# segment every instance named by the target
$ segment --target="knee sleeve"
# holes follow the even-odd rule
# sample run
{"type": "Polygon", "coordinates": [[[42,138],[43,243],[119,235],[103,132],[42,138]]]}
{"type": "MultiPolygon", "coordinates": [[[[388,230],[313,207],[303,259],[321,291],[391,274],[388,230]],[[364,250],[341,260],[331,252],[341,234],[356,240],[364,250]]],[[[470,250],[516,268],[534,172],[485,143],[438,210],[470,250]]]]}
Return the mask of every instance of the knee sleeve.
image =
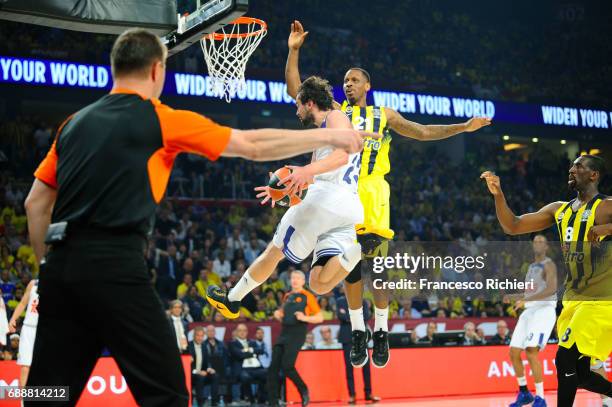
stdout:
{"type": "Polygon", "coordinates": [[[575,344],[570,350],[559,345],[557,352],[555,360],[555,364],[557,369],[557,374],[559,378],[564,377],[570,377],[577,374],[577,367],[580,354],[575,344]]]}
{"type": "Polygon", "coordinates": [[[361,273],[361,269],[362,263],[360,260],[355,266],[353,269],[345,279],[348,283],[352,284],[356,283],[361,280],[362,277],[361,273]]]}

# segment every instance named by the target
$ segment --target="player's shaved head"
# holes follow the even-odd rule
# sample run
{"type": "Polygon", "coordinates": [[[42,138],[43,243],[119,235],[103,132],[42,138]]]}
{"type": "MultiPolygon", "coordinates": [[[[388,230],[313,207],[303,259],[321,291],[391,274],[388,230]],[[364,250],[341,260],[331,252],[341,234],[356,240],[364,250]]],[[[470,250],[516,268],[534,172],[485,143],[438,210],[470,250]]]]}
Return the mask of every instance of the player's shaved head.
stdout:
{"type": "Polygon", "coordinates": [[[605,160],[599,156],[587,154],[588,155],[583,155],[575,159],[569,171],[569,177],[568,186],[572,189],[578,191],[585,191],[591,185],[597,187],[604,176],[606,171],[605,164],[605,160]]]}
{"type": "Polygon", "coordinates": [[[599,181],[605,176],[606,168],[605,161],[602,157],[588,154],[581,156],[584,160],[584,165],[591,170],[599,173],[599,181]]]}
{"type": "Polygon", "coordinates": [[[347,75],[350,71],[357,71],[361,73],[366,81],[366,82],[371,83],[371,77],[369,73],[364,69],[359,67],[352,67],[347,71],[347,75]]]}
{"type": "Polygon", "coordinates": [[[354,66],[345,73],[343,89],[346,97],[351,106],[361,104],[359,105],[365,106],[367,94],[371,88],[370,75],[366,70],[354,66]]]}

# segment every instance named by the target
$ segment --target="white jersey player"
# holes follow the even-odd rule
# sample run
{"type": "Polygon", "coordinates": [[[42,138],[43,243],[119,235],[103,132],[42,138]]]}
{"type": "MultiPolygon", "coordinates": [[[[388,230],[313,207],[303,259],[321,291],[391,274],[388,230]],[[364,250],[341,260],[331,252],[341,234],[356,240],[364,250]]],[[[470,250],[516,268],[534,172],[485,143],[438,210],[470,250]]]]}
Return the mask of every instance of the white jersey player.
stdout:
{"type": "MultiPolygon", "coordinates": [[[[267,279],[282,259],[286,258],[294,263],[301,263],[314,251],[312,268],[309,283],[310,289],[319,294],[328,292],[345,278],[361,258],[361,248],[356,239],[355,224],[363,222],[363,208],[356,190],[360,166],[360,154],[350,154],[332,147],[324,147],[314,151],[311,164],[302,167],[288,166],[292,171],[290,176],[281,181],[291,190],[299,190],[309,183],[307,195],[302,202],[290,208],[280,221],[271,244],[253,263],[234,287],[227,293],[218,287],[210,286],[207,293],[207,300],[227,318],[236,318],[239,314],[240,300],[267,279]]],[[[304,125],[332,128],[351,128],[351,122],[345,114],[333,108],[333,97],[328,82],[318,77],[310,77],[301,84],[296,101],[297,115],[304,125]]],[[[269,187],[258,187],[259,198],[263,198],[262,205],[270,200],[269,187]]],[[[301,315],[302,320],[307,321],[309,317],[301,315]]]]}
{"type": "Polygon", "coordinates": [[[39,297],[37,292],[38,284],[38,280],[31,280],[20,302],[17,306],[9,323],[9,328],[10,332],[15,332],[17,320],[23,312],[25,307],[26,312],[21,331],[18,357],[17,364],[21,366],[20,386],[24,386],[27,380],[29,369],[31,365],[34,343],[38,321],[38,307],[39,297]]]}
{"type": "Polygon", "coordinates": [[[546,345],[556,321],[557,285],[557,270],[555,264],[546,254],[548,247],[547,239],[542,235],[536,235],[533,241],[533,248],[535,256],[535,261],[529,265],[525,282],[534,289],[525,292],[517,302],[515,308],[525,307],[519,318],[510,342],[510,357],[515,370],[519,387],[519,393],[516,401],[509,406],[516,407],[533,402],[534,407],[545,407],[542,367],[538,354],[546,345]],[[528,389],[520,354],[524,349],[535,380],[536,395],[535,399],[528,389]]]}

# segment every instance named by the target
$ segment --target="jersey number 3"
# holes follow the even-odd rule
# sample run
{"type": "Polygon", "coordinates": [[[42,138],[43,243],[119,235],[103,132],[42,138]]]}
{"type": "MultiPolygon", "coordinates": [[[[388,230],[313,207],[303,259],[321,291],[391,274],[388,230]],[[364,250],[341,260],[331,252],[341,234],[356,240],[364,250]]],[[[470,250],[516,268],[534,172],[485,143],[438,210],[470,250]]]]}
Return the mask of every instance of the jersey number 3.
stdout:
{"type": "Polygon", "coordinates": [[[572,241],[573,239],[573,227],[567,227],[565,233],[565,235],[564,240],[568,242],[572,241]]]}

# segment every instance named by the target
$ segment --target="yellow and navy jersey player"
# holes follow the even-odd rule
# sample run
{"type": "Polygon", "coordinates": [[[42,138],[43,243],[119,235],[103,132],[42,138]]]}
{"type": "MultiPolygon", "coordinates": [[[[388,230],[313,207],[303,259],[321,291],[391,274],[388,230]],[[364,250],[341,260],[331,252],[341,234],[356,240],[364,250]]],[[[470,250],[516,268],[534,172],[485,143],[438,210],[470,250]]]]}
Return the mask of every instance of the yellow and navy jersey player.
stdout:
{"type": "MultiPolygon", "coordinates": [[[[345,73],[343,89],[346,99],[343,103],[334,102],[334,107],[345,112],[351,120],[354,128],[381,134],[383,139],[366,139],[362,153],[361,168],[359,179],[359,191],[364,207],[365,221],[360,233],[375,233],[387,239],[393,238],[393,232],[390,228],[389,209],[389,188],[384,176],[390,171],[391,165],[389,155],[392,136],[390,130],[402,136],[422,141],[441,140],[463,132],[472,132],[492,123],[489,118],[480,117],[471,119],[464,123],[448,125],[424,125],[407,120],[396,111],[387,107],[367,105],[367,95],[371,88],[371,79],[368,72],[361,68],[351,68],[345,73]]],[[[295,98],[301,81],[298,66],[299,50],[308,34],[298,20],[292,23],[289,41],[289,53],[286,69],[287,90],[289,95],[295,98]]]]}
{"type": "Polygon", "coordinates": [[[559,201],[548,204],[536,212],[517,216],[509,209],[502,191],[499,177],[488,171],[481,174],[494,198],[497,217],[504,231],[512,235],[536,232],[555,226],[558,231],[564,260],[567,271],[563,301],[563,309],[557,321],[559,344],[556,359],[558,386],[558,407],[573,406],[577,386],[612,397],[612,384],[601,376],[591,372],[589,363],[597,359],[606,360],[612,351],[612,198],[600,193],[597,187],[605,172],[604,158],[592,155],[583,155],[574,160],[568,174],[568,187],[576,193],[576,197],[568,202],[559,201]]]}
{"type": "MultiPolygon", "coordinates": [[[[392,136],[390,129],[401,136],[423,141],[439,140],[464,132],[472,132],[492,123],[489,118],[472,118],[464,123],[448,125],[424,125],[407,120],[394,110],[383,106],[367,106],[367,95],[371,88],[371,79],[369,73],[361,68],[349,68],[345,75],[343,88],[346,99],[343,103],[334,102],[334,108],[343,110],[349,117],[354,127],[383,135],[382,139],[366,139],[362,153],[361,167],[358,183],[358,191],[364,210],[364,223],[356,226],[365,255],[386,256],[386,239],[393,239],[394,233],[390,226],[390,187],[384,177],[392,169],[389,157],[392,136]]],[[[389,358],[387,334],[388,330],[388,302],[387,293],[380,290],[373,290],[375,310],[373,362],[376,367],[384,367],[388,362],[389,358]]],[[[295,99],[301,82],[298,65],[299,59],[299,51],[308,34],[298,20],[291,23],[291,31],[288,41],[289,51],[285,73],[288,94],[295,99]]],[[[353,334],[351,357],[351,363],[358,368],[367,362],[367,340],[365,327],[358,315],[351,318],[353,334]]],[[[361,279],[361,268],[358,264],[345,280],[346,293],[350,312],[356,315],[360,312],[362,306],[363,290],[361,279]]]]}

